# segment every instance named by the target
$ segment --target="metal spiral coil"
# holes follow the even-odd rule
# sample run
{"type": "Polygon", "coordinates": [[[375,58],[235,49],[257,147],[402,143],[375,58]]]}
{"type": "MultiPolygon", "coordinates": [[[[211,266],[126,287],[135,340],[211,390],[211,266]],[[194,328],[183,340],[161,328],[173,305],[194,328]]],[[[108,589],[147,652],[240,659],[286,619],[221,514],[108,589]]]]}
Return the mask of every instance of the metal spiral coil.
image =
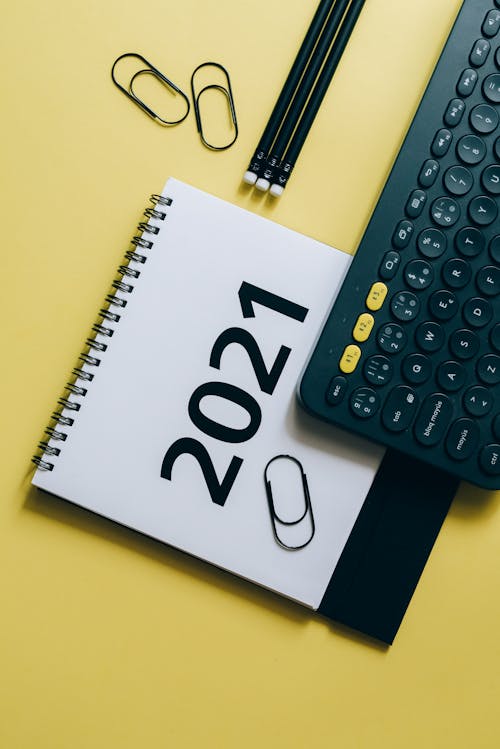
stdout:
{"type": "MultiPolygon", "coordinates": [[[[79,380],[87,384],[93,380],[94,374],[83,367],[98,367],[101,363],[101,358],[94,356],[93,351],[104,353],[109,345],[96,337],[103,337],[109,340],[114,335],[115,329],[102,322],[118,324],[122,316],[110,308],[117,307],[123,310],[128,303],[120,294],[132,294],[134,286],[123,279],[128,278],[138,279],[142,272],[131,265],[130,263],[145,264],[148,256],[136,250],[150,250],[154,243],[151,239],[146,239],[143,234],[156,236],[161,228],[150,221],[164,221],[167,216],[164,208],[172,205],[172,199],[154,193],[149,199],[153,206],[144,210],[145,221],[141,221],[138,225],[139,235],[134,236],[131,241],[132,248],[125,252],[124,262],[117,270],[120,277],[111,283],[113,291],[106,296],[104,306],[98,311],[101,322],[93,323],[92,330],[95,335],[86,339],[86,349],[78,356],[83,366],[78,366],[71,370],[76,382],[67,382],[65,388],[68,397],[59,397],[58,404],[61,410],[54,411],[51,416],[53,424],[46,427],[45,432],[51,441],[64,442],[69,435],[56,427],[71,427],[74,423],[73,415],[80,410],[82,404],[69,397],[84,398],[87,394],[87,388],[75,383],[79,380]],[[62,411],[70,411],[72,416],[67,415],[62,411]]],[[[39,442],[38,447],[41,453],[33,456],[32,461],[40,470],[53,471],[55,463],[45,460],[46,456],[57,457],[62,450],[44,439],[39,442]]]]}

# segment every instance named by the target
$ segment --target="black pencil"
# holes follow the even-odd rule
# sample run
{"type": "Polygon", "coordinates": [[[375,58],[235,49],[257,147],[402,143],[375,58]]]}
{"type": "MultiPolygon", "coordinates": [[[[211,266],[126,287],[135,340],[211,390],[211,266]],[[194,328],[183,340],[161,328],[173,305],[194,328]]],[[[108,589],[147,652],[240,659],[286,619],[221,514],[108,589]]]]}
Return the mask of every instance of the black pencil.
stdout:
{"type": "Polygon", "coordinates": [[[352,0],[340,29],[334,41],[328,57],[312,92],[309,101],[300,118],[293,136],[288,146],[282,161],[275,175],[270,191],[273,196],[277,197],[282,194],[327,90],[364,4],[365,0],[352,0]]]}
{"type": "Polygon", "coordinates": [[[266,191],[274,180],[274,168],[278,167],[284,156],[289,142],[322,67],[328,54],[335,36],[338,31],[350,0],[336,0],[319,38],[316,46],[308,62],[302,78],[294,94],[287,112],[279,127],[276,137],[261,169],[261,174],[256,183],[257,190],[266,191]]]}
{"type": "Polygon", "coordinates": [[[335,0],[321,0],[303,41],[267,124],[243,179],[248,184],[255,184],[260,172],[260,168],[263,161],[268,154],[282,120],[289,106],[297,86],[302,76],[308,61],[314,49],[335,0]]]}

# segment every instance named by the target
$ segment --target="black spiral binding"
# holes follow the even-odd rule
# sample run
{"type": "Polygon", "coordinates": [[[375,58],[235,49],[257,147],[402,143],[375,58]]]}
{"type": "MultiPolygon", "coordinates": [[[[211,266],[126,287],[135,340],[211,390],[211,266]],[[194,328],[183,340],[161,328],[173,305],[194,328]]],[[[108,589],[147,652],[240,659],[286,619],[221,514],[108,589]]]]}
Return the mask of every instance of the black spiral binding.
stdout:
{"type": "Polygon", "coordinates": [[[41,470],[52,471],[55,464],[46,458],[58,457],[62,449],[52,443],[63,443],[69,435],[59,427],[72,427],[76,413],[80,410],[82,404],[72,399],[71,396],[82,398],[87,394],[88,387],[95,375],[84,367],[98,367],[102,361],[95,353],[104,353],[107,349],[115,329],[108,324],[119,322],[128,301],[117,294],[130,294],[135,286],[131,282],[139,278],[141,271],[135,266],[144,264],[147,260],[147,251],[153,247],[154,242],[143,235],[157,235],[161,228],[150,221],[164,221],[167,215],[163,208],[172,205],[172,199],[154,193],[149,200],[154,206],[143,211],[148,221],[139,223],[138,228],[141,234],[133,237],[131,244],[135,247],[126,251],[123,263],[118,269],[119,277],[112,282],[113,292],[107,295],[103,306],[99,312],[99,318],[92,328],[93,335],[86,339],[86,349],[78,356],[82,364],[72,370],[73,380],[66,384],[64,396],[59,399],[58,404],[60,408],[52,413],[51,418],[53,423],[46,427],[45,432],[51,442],[44,440],[40,441],[38,446],[40,453],[32,456],[32,462],[41,470]]]}

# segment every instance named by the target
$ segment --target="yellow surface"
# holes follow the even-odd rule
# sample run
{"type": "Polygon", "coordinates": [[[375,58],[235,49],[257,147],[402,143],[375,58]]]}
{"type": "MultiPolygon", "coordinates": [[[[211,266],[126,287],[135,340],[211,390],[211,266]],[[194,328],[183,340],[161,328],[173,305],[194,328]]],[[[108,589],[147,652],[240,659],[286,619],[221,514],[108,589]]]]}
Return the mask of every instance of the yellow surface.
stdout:
{"type": "Polygon", "coordinates": [[[239,182],[317,2],[298,0],[193,0],[136,2],[56,0],[47,3],[19,0],[4,5],[2,16],[2,227],[1,280],[3,445],[0,470],[0,746],[4,749],[128,749],[132,747],[334,747],[339,749],[488,748],[499,747],[500,496],[462,486],[392,649],[385,649],[256,588],[30,488],[30,457],[70,370],[150,192],[159,191],[170,174],[347,251],[356,246],[459,4],[459,0],[369,0],[284,196],[274,205],[239,182]],[[111,61],[127,50],[141,52],[187,91],[191,72],[203,60],[221,61],[231,73],[240,127],[237,144],[225,153],[210,153],[199,144],[192,115],[180,126],[166,131],[145,116],[110,84],[111,61]]]}

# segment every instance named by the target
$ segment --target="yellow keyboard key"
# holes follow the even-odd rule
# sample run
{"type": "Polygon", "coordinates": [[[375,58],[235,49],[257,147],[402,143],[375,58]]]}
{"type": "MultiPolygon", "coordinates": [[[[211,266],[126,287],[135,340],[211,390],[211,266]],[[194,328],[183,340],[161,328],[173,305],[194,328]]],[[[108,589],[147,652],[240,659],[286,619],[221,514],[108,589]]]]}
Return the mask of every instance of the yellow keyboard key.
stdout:
{"type": "Polygon", "coordinates": [[[372,286],[370,290],[366,299],[366,306],[369,310],[374,311],[379,310],[382,306],[388,291],[387,287],[384,283],[380,282],[375,282],[372,286]]]}
{"type": "Polygon", "coordinates": [[[361,356],[361,350],[359,346],[353,344],[349,344],[345,349],[339,363],[339,367],[342,372],[349,374],[353,372],[356,368],[361,356]]]}
{"type": "Polygon", "coordinates": [[[374,324],[374,318],[371,314],[367,313],[362,313],[358,318],[355,325],[352,334],[355,341],[362,342],[366,341],[369,337],[373,328],[374,324]]]}

